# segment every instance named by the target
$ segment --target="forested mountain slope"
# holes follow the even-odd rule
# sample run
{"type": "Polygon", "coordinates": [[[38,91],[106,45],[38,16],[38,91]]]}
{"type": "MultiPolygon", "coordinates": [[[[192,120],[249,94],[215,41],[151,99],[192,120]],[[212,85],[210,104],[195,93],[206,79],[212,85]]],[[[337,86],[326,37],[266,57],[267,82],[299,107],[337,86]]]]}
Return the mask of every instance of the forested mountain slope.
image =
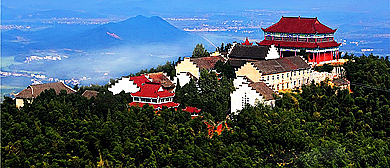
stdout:
{"type": "MultiPolygon", "coordinates": [[[[303,87],[302,93],[285,94],[282,98],[278,98],[276,108],[272,109],[261,106],[244,108],[238,116],[233,116],[226,122],[230,128],[220,134],[209,137],[207,128],[203,121],[218,121],[222,119],[219,115],[224,113],[225,92],[220,94],[224,100],[208,107],[215,109],[201,109],[210,112],[202,118],[191,119],[190,113],[166,109],[156,114],[151,107],[137,108],[129,108],[125,105],[130,101],[130,96],[123,93],[114,96],[107,91],[107,86],[95,86],[87,88],[100,91],[98,98],[86,99],[80,95],[87,87],[80,88],[80,93],[68,95],[63,93],[56,96],[52,89],[45,92],[30,104],[20,109],[15,108],[14,100],[7,98],[1,105],[1,162],[4,167],[50,166],[55,167],[166,167],[263,167],[267,166],[318,167],[342,167],[346,166],[359,167],[378,166],[387,167],[390,160],[390,104],[389,87],[390,65],[389,60],[372,56],[351,57],[356,61],[345,64],[347,76],[351,83],[363,83],[364,87],[360,86],[352,87],[354,93],[330,87],[324,83],[311,85],[303,87]]],[[[186,90],[191,91],[191,87],[184,85],[178,99],[187,104],[186,99],[190,99],[202,105],[201,97],[213,98],[213,96],[200,95],[196,96],[182,93],[186,90]]],[[[202,90],[229,91],[229,88],[221,89],[212,88],[206,83],[201,83],[202,90]]],[[[223,83],[227,85],[230,79],[224,79],[223,83]]],[[[207,79],[215,80],[212,73],[207,79]]],[[[215,86],[222,84],[216,81],[215,86]]]]}

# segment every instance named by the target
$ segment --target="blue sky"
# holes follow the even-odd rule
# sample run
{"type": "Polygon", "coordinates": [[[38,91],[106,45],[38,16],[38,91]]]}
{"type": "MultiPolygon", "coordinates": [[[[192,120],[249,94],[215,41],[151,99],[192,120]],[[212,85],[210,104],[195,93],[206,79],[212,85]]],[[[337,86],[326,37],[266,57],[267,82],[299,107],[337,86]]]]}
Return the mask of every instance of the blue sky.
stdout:
{"type": "Polygon", "coordinates": [[[103,13],[105,9],[116,8],[128,8],[139,7],[147,9],[154,12],[163,12],[167,10],[171,10],[171,12],[198,11],[230,11],[246,9],[259,9],[282,10],[302,10],[323,9],[335,11],[356,12],[366,11],[369,12],[389,12],[389,0],[378,0],[374,1],[370,0],[324,0],[320,1],[316,0],[288,0],[290,1],[280,0],[267,1],[257,0],[216,0],[212,1],[208,0],[142,0],[130,0],[126,1],[122,0],[66,0],[59,1],[47,0],[2,0],[2,5],[13,8],[26,9],[46,10],[55,9],[66,9],[91,11],[95,12],[97,8],[103,13]],[[172,11],[171,9],[177,9],[176,11],[172,11]]]}

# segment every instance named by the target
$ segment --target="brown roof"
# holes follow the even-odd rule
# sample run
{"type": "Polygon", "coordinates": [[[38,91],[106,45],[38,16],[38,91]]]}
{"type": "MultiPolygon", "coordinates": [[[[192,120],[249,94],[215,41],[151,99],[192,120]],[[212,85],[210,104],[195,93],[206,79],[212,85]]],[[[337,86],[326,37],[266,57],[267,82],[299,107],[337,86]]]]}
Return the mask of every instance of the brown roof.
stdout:
{"type": "Polygon", "coordinates": [[[293,70],[304,69],[310,68],[310,67],[302,58],[294,56],[290,56],[292,57],[286,57],[277,59],[269,60],[263,60],[255,62],[253,64],[257,69],[261,71],[261,73],[266,75],[268,74],[272,74],[291,71],[293,70]]]}
{"type": "Polygon", "coordinates": [[[69,94],[77,92],[70,87],[61,82],[57,82],[55,83],[48,83],[44,84],[30,85],[25,89],[18,93],[15,97],[18,98],[35,98],[39,95],[45,90],[54,89],[57,94],[59,94],[61,90],[64,90],[69,94]]]}
{"type": "Polygon", "coordinates": [[[248,81],[246,82],[253,83],[255,82],[249,78],[245,75],[241,76],[240,75],[235,78],[242,77],[244,77],[242,78],[248,81]]]}
{"type": "Polygon", "coordinates": [[[160,83],[164,88],[175,87],[175,86],[169,78],[162,73],[164,72],[159,72],[155,73],[152,73],[148,74],[150,79],[154,82],[160,83]]]}
{"type": "Polygon", "coordinates": [[[264,60],[268,53],[269,47],[270,46],[257,46],[239,45],[235,45],[230,54],[229,53],[229,58],[234,58],[247,59],[264,60]]]}
{"type": "Polygon", "coordinates": [[[199,79],[190,72],[181,72],[179,73],[184,73],[192,79],[196,81],[197,80],[199,79]]]}
{"type": "Polygon", "coordinates": [[[340,79],[335,79],[331,82],[333,82],[335,86],[339,86],[348,85],[349,83],[349,81],[348,80],[339,78],[340,79]]]}
{"type": "Polygon", "coordinates": [[[204,57],[194,58],[190,58],[192,62],[194,62],[198,68],[203,69],[203,68],[208,70],[213,69],[217,61],[222,60],[220,61],[224,61],[224,58],[221,56],[212,56],[210,57],[204,57]]]}
{"type": "Polygon", "coordinates": [[[99,92],[98,91],[90,90],[85,90],[83,94],[81,95],[89,99],[93,97],[96,97],[97,96],[99,92]]]}
{"type": "Polygon", "coordinates": [[[269,100],[270,100],[274,99],[273,94],[276,94],[273,90],[268,87],[264,82],[254,82],[256,83],[252,83],[248,85],[253,88],[257,93],[261,94],[264,98],[264,99],[268,101],[269,100]]]}

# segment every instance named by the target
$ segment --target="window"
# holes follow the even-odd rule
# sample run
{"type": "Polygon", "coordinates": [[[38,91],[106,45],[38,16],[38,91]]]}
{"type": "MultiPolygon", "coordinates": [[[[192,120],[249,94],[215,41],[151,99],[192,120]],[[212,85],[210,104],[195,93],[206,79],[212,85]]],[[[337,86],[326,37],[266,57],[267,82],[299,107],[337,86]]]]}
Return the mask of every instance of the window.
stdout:
{"type": "Polygon", "coordinates": [[[266,40],[272,40],[272,37],[270,36],[266,36],[266,40]]]}
{"type": "Polygon", "coordinates": [[[301,75],[301,71],[298,71],[298,75],[301,75]]]}
{"type": "Polygon", "coordinates": [[[277,75],[277,79],[279,79],[279,75],[277,75]]]}
{"type": "Polygon", "coordinates": [[[283,39],[280,37],[274,37],[274,40],[277,41],[281,41],[283,39]]]}
{"type": "Polygon", "coordinates": [[[307,42],[307,38],[299,38],[298,41],[301,42],[307,42]]]}
{"type": "Polygon", "coordinates": [[[269,76],[267,76],[267,81],[269,81],[269,76]]]}
{"type": "Polygon", "coordinates": [[[152,99],[148,98],[147,97],[146,102],[151,102],[151,100],[152,99]]]}
{"type": "Polygon", "coordinates": [[[152,99],[153,104],[154,103],[157,103],[157,99],[152,99]]]}
{"type": "Polygon", "coordinates": [[[147,100],[145,98],[141,98],[141,102],[145,102],[147,100]]]}
{"type": "Polygon", "coordinates": [[[315,41],[315,39],[313,38],[309,38],[308,41],[314,43],[315,41]]]}
{"type": "Polygon", "coordinates": [[[244,96],[243,98],[242,96],[242,107],[245,107],[246,104],[249,104],[249,96],[248,98],[245,91],[244,96]]]}
{"type": "Polygon", "coordinates": [[[166,101],[165,100],[163,97],[161,100],[160,98],[160,101],[161,103],[166,101]]]}
{"type": "Polygon", "coordinates": [[[134,101],[139,101],[139,97],[134,97],[134,101]]]}
{"type": "Polygon", "coordinates": [[[272,80],[274,80],[274,75],[272,75],[272,80]]]}
{"type": "Polygon", "coordinates": [[[286,84],[286,88],[289,88],[289,84],[287,82],[286,84]]]}
{"type": "Polygon", "coordinates": [[[294,86],[296,86],[296,81],[294,81],[294,86]]]}
{"type": "Polygon", "coordinates": [[[287,73],[287,79],[289,77],[289,73],[287,73]]]}
{"type": "Polygon", "coordinates": [[[294,76],[296,76],[296,71],[294,71],[294,76]]]}
{"type": "Polygon", "coordinates": [[[282,74],[282,79],[284,79],[284,74],[282,74]]]}
{"type": "Polygon", "coordinates": [[[285,37],[284,36],[283,41],[297,41],[297,38],[295,37],[285,37]]]}
{"type": "Polygon", "coordinates": [[[298,81],[298,85],[301,85],[301,81],[299,79],[298,81]]]}

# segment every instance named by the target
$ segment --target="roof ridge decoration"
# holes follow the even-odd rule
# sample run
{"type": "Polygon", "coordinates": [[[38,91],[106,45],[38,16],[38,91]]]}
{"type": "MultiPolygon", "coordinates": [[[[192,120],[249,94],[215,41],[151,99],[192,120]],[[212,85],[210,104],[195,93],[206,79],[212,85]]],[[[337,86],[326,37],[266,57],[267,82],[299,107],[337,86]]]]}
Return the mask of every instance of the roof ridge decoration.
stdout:
{"type": "Polygon", "coordinates": [[[249,41],[247,36],[245,42],[241,43],[241,45],[243,45],[252,46],[253,42],[251,44],[249,41]]]}

